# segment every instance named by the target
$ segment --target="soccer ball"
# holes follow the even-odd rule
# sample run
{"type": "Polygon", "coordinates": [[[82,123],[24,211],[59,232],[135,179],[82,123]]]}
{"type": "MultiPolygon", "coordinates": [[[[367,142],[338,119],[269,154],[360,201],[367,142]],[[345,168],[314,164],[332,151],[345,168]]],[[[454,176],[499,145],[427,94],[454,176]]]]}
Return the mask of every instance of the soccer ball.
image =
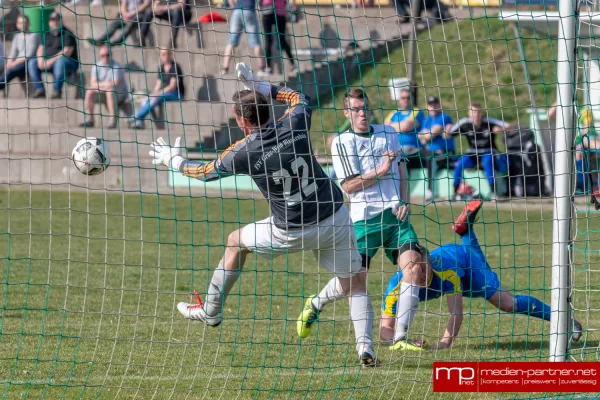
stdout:
{"type": "Polygon", "coordinates": [[[111,161],[110,150],[107,144],[101,139],[93,137],[89,137],[80,140],[75,146],[72,152],[72,157],[73,163],[78,171],[85,175],[97,175],[105,171],[108,167],[111,161]]]}

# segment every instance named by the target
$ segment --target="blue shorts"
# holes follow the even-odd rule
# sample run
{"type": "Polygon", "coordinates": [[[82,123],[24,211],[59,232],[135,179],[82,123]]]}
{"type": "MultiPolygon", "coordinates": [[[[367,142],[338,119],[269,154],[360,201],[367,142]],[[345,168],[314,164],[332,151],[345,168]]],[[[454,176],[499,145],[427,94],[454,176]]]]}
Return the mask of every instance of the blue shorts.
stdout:
{"type": "Polygon", "coordinates": [[[241,34],[245,31],[248,41],[248,46],[251,48],[261,46],[261,43],[259,33],[259,23],[257,14],[255,10],[235,8],[232,12],[230,18],[230,44],[234,47],[238,46],[241,38],[241,34]]]}

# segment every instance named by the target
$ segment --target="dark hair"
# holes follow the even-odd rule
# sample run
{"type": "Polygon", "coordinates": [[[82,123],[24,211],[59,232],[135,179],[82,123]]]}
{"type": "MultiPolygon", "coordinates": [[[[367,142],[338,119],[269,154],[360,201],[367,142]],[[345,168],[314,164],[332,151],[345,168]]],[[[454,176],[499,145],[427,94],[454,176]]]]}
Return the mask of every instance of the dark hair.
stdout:
{"type": "Polygon", "coordinates": [[[241,116],[252,124],[253,127],[258,127],[266,123],[270,120],[270,111],[269,104],[265,96],[257,92],[249,90],[240,90],[234,94],[232,99],[234,103],[234,112],[237,116],[241,116]]]}
{"type": "Polygon", "coordinates": [[[27,15],[21,14],[17,17],[20,18],[24,21],[29,23],[30,21],[29,17],[27,15]]]}
{"type": "Polygon", "coordinates": [[[359,99],[363,100],[368,101],[368,97],[366,93],[362,89],[358,88],[351,88],[345,93],[344,98],[344,106],[347,107],[349,106],[349,99],[359,99]]]}

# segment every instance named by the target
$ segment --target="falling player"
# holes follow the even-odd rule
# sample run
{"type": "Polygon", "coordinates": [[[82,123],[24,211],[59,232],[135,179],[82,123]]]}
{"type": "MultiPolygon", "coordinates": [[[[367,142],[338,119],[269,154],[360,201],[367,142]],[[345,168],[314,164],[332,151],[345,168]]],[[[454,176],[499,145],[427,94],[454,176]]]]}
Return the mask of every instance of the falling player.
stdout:
{"type": "MultiPolygon", "coordinates": [[[[462,244],[446,244],[431,252],[429,258],[433,273],[431,281],[418,292],[421,301],[431,300],[446,295],[450,317],[444,336],[430,349],[442,349],[450,347],[458,334],[463,320],[463,297],[475,298],[482,297],[497,308],[505,312],[525,315],[549,321],[551,313],[551,307],[534,297],[526,295],[514,295],[502,287],[496,274],[490,267],[480,247],[472,226],[483,203],[480,199],[468,203],[453,225],[453,229],[461,238],[462,244]]],[[[393,276],[388,285],[382,306],[382,316],[380,328],[380,340],[389,344],[393,339],[397,304],[399,299],[398,288],[402,281],[402,273],[398,272],[393,276]]],[[[582,326],[577,320],[573,320],[572,339],[577,342],[582,334],[582,326]]]]}
{"type": "MultiPolygon", "coordinates": [[[[351,213],[364,272],[369,268],[371,259],[381,247],[390,261],[399,265],[405,277],[400,289],[400,304],[397,321],[394,348],[403,349],[416,347],[408,338],[408,330],[419,305],[419,289],[427,280],[427,270],[417,236],[409,221],[409,185],[403,160],[394,160],[401,150],[397,132],[390,126],[370,124],[368,98],[362,89],[350,89],[344,98],[344,114],[351,123],[350,129],[333,140],[332,154],[335,171],[343,189],[347,193],[351,203],[351,213]]],[[[307,300],[304,308],[297,321],[298,335],[303,338],[308,336],[325,305],[344,297],[340,282],[334,277],[319,294],[307,300]]]]}
{"type": "Polygon", "coordinates": [[[185,160],[181,155],[179,138],[171,148],[161,137],[152,146],[153,164],[161,164],[192,178],[208,181],[235,174],[250,175],[270,204],[272,217],[253,223],[231,233],[228,238],[225,253],[212,277],[205,302],[201,303],[199,295],[197,304],[179,303],[178,310],[184,317],[205,322],[208,326],[218,326],[222,320],[222,310],[227,296],[240,275],[248,254],[254,252],[266,258],[276,257],[288,253],[312,250],[320,266],[335,274],[341,286],[341,291],[350,299],[350,314],[354,325],[360,362],[366,366],[376,365],[376,358],[372,347],[373,313],[371,301],[366,292],[366,274],[360,272],[361,265],[349,212],[344,204],[342,191],[329,179],[316,160],[312,152],[309,136],[311,117],[310,100],[303,94],[256,80],[247,64],[237,64],[237,77],[250,89],[237,92],[233,98],[233,113],[240,128],[247,136],[223,152],[215,162],[205,163],[185,160]],[[288,104],[290,110],[280,119],[272,122],[268,97],[288,104]]]}

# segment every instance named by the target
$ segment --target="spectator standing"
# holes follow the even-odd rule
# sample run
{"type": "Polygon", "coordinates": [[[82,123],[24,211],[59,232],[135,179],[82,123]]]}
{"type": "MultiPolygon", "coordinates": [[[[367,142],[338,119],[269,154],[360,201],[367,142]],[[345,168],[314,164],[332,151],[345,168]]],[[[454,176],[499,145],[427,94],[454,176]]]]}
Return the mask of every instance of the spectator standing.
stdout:
{"type": "Polygon", "coordinates": [[[62,87],[67,76],[77,71],[79,67],[79,63],[77,39],[70,30],[62,25],[61,16],[56,12],[52,12],[49,17],[49,29],[40,45],[38,47],[35,58],[28,60],[28,71],[32,84],[35,89],[34,98],[45,97],[45,90],[41,76],[42,72],[49,72],[53,74],[54,80],[52,98],[62,98],[62,87]]]}
{"type": "Polygon", "coordinates": [[[126,80],[124,69],[121,64],[113,60],[109,48],[105,45],[99,50],[99,59],[91,70],[89,86],[86,92],[84,102],[87,119],[79,126],[89,128],[94,127],[94,108],[99,99],[107,104],[108,114],[112,118],[107,128],[113,129],[117,127],[117,119],[118,115],[117,106],[125,101],[129,96],[129,92],[126,80]]]}
{"type": "Polygon", "coordinates": [[[409,5],[407,0],[394,0],[394,2],[398,18],[400,23],[405,23],[409,21],[410,17],[409,10],[408,12],[409,5]]]}
{"type": "Polygon", "coordinates": [[[448,168],[455,153],[455,149],[454,136],[450,133],[453,123],[452,119],[449,115],[442,112],[439,99],[431,95],[427,100],[427,105],[428,115],[426,115],[421,125],[421,130],[419,134],[419,140],[427,149],[431,155],[429,172],[428,189],[426,193],[426,200],[430,200],[433,196],[434,192],[434,184],[436,173],[439,168],[448,168]]]}
{"type": "Polygon", "coordinates": [[[27,61],[35,58],[37,50],[41,42],[39,36],[35,33],[29,32],[29,18],[20,14],[16,21],[16,26],[19,32],[13,36],[11,47],[6,63],[6,69],[4,74],[0,78],[0,90],[3,90],[8,82],[18,77],[24,80],[27,75],[27,61]]]}
{"type": "Polygon", "coordinates": [[[150,113],[153,108],[161,105],[165,102],[182,100],[185,94],[185,91],[182,68],[174,61],[172,50],[166,49],[162,49],[160,52],[161,63],[159,73],[159,77],[156,83],[153,91],[141,105],[134,118],[130,122],[130,126],[142,129],[144,128],[143,119],[150,113]]]}
{"type": "MultiPolygon", "coordinates": [[[[259,24],[257,14],[257,0],[234,0],[234,8],[230,16],[230,43],[226,46],[224,54],[223,67],[221,71],[221,75],[227,74],[229,70],[229,65],[235,48],[239,46],[242,32],[245,32],[248,40],[248,45],[253,51],[254,55],[259,61],[259,71],[256,76],[268,76],[263,58],[263,52],[259,32],[259,24]]],[[[224,5],[227,6],[227,0],[225,0],[224,5]]]]}
{"type": "MultiPolygon", "coordinates": [[[[441,0],[419,0],[418,10],[417,14],[419,18],[423,10],[429,12],[431,17],[427,20],[430,26],[434,25],[442,21],[447,20],[452,18],[447,6],[441,0]]],[[[394,0],[399,23],[405,23],[410,21],[411,13],[411,5],[412,1],[406,0],[394,0]]]]}
{"type": "Polygon", "coordinates": [[[101,39],[93,39],[94,43],[98,45],[102,45],[108,42],[113,45],[124,44],[127,38],[137,29],[139,29],[140,42],[142,46],[146,45],[145,41],[149,31],[152,18],[151,0],[122,0],[120,4],[120,11],[115,20],[109,25],[108,30],[101,36],[101,39]],[[111,41],[114,34],[122,28],[122,33],[116,41],[111,41]]]}
{"type": "Polygon", "coordinates": [[[494,199],[497,197],[495,181],[495,170],[505,173],[508,171],[508,163],[506,154],[500,154],[496,144],[494,134],[510,129],[510,125],[506,122],[498,119],[484,117],[484,112],[480,104],[476,103],[471,103],[469,111],[469,116],[460,120],[449,130],[454,134],[463,134],[467,137],[469,144],[466,154],[461,157],[456,164],[454,171],[454,187],[456,195],[456,200],[462,200],[462,196],[459,191],[463,178],[463,170],[482,166],[486,175],[492,193],[491,198],[494,199]]]}
{"type": "Polygon", "coordinates": [[[159,0],[155,0],[153,6],[154,16],[159,19],[168,21],[171,26],[171,33],[172,47],[177,49],[177,39],[180,27],[181,28],[186,26],[184,25],[190,22],[192,15],[192,11],[190,6],[187,2],[187,0],[169,0],[163,1],[159,0]]]}
{"type": "Polygon", "coordinates": [[[297,74],[298,70],[292,54],[291,48],[286,35],[286,26],[288,19],[289,7],[295,7],[295,0],[291,0],[289,4],[287,0],[261,0],[261,12],[262,16],[263,30],[265,37],[265,44],[266,72],[271,73],[272,53],[273,41],[278,39],[279,48],[286,53],[288,59],[292,67],[291,74],[297,74]]]}

